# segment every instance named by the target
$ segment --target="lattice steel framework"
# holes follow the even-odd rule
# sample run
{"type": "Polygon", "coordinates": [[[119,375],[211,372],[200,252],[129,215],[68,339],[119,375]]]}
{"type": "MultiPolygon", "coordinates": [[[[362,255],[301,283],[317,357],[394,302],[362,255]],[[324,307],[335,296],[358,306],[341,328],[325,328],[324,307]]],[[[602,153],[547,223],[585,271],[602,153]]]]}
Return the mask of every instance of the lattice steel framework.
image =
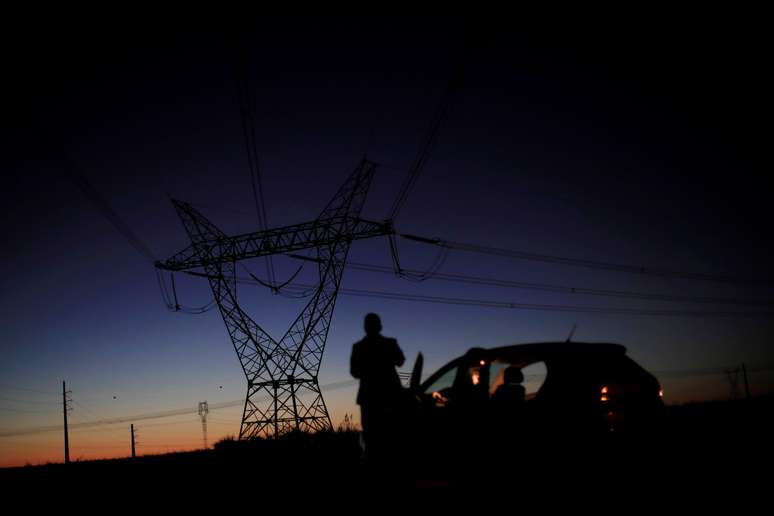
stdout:
{"type": "Polygon", "coordinates": [[[189,204],[178,200],[172,202],[191,240],[192,244],[165,261],[155,263],[158,268],[173,271],[203,269],[247,379],[247,393],[239,437],[245,439],[261,436],[275,436],[290,430],[318,430],[331,428],[330,418],[318,382],[318,374],[350,244],[355,240],[391,234],[391,223],[364,220],[359,218],[377,165],[364,158],[315,221],[306,223],[229,237],[189,204]],[[281,339],[277,342],[238,305],[236,283],[236,261],[296,251],[316,248],[319,271],[319,284],[310,300],[281,339]]]}

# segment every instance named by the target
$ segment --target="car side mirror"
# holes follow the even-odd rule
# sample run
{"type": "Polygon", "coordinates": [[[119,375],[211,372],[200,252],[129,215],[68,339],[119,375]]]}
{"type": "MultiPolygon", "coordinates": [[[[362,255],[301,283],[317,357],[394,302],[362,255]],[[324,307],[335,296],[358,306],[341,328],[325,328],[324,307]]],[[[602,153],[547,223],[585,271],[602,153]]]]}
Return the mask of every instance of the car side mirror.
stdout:
{"type": "Polygon", "coordinates": [[[423,356],[421,352],[419,352],[416,359],[412,372],[410,380],[410,390],[415,393],[418,393],[420,385],[422,371],[423,365],[423,356]]]}

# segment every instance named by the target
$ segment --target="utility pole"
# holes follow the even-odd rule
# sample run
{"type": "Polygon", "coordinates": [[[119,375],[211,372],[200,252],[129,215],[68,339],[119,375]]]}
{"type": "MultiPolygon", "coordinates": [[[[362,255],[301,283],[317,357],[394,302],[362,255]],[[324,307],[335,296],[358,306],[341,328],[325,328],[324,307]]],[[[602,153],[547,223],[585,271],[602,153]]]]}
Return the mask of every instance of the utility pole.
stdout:
{"type": "Polygon", "coordinates": [[[746,399],[750,400],[751,396],[747,373],[746,366],[743,362],[741,366],[742,370],[745,389],[746,399]]]}
{"type": "Polygon", "coordinates": [[[62,391],[63,399],[64,432],[64,461],[66,465],[70,462],[69,457],[69,446],[68,425],[68,421],[67,414],[69,409],[68,402],[67,394],[70,392],[66,390],[66,384],[63,379],[63,387],[62,391]]]}
{"type": "Polygon", "coordinates": [[[130,425],[131,435],[131,455],[133,459],[136,457],[135,444],[135,434],[134,425],[132,424],[130,425]]]}
{"type": "Polygon", "coordinates": [[[569,343],[575,332],[577,328],[577,323],[574,323],[565,342],[569,343]]]}
{"type": "Polygon", "coordinates": [[[738,382],[740,369],[738,368],[726,370],[726,372],[730,387],[730,396],[731,400],[736,400],[738,397],[738,382]]]}
{"type": "Polygon", "coordinates": [[[207,434],[207,421],[208,407],[208,403],[206,400],[202,402],[199,402],[198,409],[198,413],[201,419],[202,424],[204,447],[204,449],[208,449],[207,434]]]}

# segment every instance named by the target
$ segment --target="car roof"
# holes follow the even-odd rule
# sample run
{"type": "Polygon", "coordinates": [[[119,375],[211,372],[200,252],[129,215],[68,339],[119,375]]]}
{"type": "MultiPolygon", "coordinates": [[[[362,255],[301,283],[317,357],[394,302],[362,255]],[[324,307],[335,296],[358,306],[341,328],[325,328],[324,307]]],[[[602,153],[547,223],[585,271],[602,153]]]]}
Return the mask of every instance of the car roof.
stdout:
{"type": "Polygon", "coordinates": [[[559,357],[576,356],[580,354],[585,356],[596,355],[624,355],[627,351],[623,345],[612,343],[565,342],[542,342],[511,345],[485,349],[473,348],[467,352],[471,354],[481,352],[481,358],[491,361],[516,362],[523,362],[544,361],[559,357]]]}
{"type": "Polygon", "coordinates": [[[625,357],[626,349],[623,345],[612,343],[564,342],[542,342],[518,344],[489,348],[472,347],[464,355],[458,356],[437,370],[422,382],[423,388],[430,384],[451,368],[455,367],[461,363],[482,360],[492,363],[504,363],[516,365],[522,367],[537,362],[563,362],[568,360],[574,364],[581,362],[599,362],[612,357],[625,357]]]}
{"type": "Polygon", "coordinates": [[[489,348],[472,347],[465,354],[457,357],[445,365],[442,369],[461,362],[484,360],[491,363],[507,363],[522,366],[535,362],[584,361],[595,361],[604,358],[625,356],[626,349],[623,345],[612,343],[565,342],[543,342],[519,344],[489,348]]]}

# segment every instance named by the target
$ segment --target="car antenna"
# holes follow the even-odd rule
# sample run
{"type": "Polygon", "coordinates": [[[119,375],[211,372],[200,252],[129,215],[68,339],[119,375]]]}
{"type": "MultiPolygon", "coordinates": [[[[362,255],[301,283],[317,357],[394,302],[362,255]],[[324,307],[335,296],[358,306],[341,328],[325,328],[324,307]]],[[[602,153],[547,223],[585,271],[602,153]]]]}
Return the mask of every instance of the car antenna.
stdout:
{"type": "Polygon", "coordinates": [[[574,323],[572,328],[565,342],[567,343],[571,342],[571,338],[572,338],[577,327],[577,323],[574,323]]]}

